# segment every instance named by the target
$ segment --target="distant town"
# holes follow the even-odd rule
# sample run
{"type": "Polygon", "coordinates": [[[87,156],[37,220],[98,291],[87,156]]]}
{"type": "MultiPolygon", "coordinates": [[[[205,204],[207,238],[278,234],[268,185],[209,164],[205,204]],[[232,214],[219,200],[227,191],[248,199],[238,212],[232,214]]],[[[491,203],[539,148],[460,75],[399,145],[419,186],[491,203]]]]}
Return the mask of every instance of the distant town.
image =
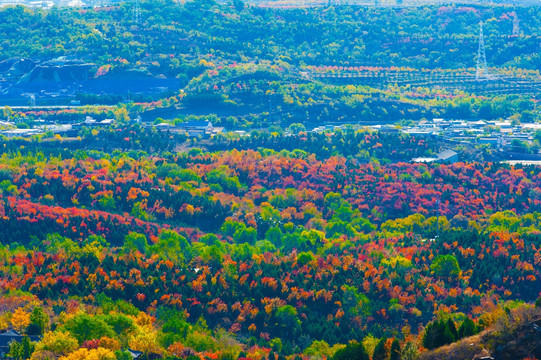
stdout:
{"type": "MultiPolygon", "coordinates": [[[[541,160],[540,152],[537,133],[541,130],[541,123],[521,123],[510,120],[489,121],[485,120],[468,121],[436,118],[431,120],[424,120],[408,125],[384,124],[373,125],[353,124],[343,124],[339,125],[327,124],[310,129],[302,129],[301,131],[322,133],[350,129],[356,130],[364,128],[386,133],[402,133],[417,137],[428,137],[440,144],[442,151],[431,156],[410,159],[414,162],[455,162],[459,160],[457,152],[450,149],[469,148],[482,148],[489,149],[501,159],[512,159],[541,160]]],[[[26,138],[42,134],[67,138],[78,136],[83,128],[90,129],[115,125],[116,120],[111,118],[101,119],[95,119],[89,115],[82,121],[75,121],[68,123],[61,123],[40,119],[32,121],[30,127],[20,119],[10,121],[0,121],[0,135],[7,138],[26,138]]],[[[240,129],[228,129],[214,125],[211,121],[203,120],[180,122],[174,123],[159,119],[145,122],[140,116],[135,121],[145,128],[154,128],[158,131],[185,135],[189,137],[201,139],[209,139],[220,133],[228,133],[243,137],[249,137],[251,132],[240,129]]],[[[292,136],[294,133],[289,126],[285,131],[285,136],[292,136]]]]}

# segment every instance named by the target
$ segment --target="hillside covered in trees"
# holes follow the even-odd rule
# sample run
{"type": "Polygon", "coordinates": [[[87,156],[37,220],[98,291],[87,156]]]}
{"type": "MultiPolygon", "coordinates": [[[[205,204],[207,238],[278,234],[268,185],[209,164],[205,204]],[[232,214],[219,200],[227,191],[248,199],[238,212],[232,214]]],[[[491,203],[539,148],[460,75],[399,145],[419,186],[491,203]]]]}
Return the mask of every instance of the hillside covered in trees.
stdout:
{"type": "Polygon", "coordinates": [[[0,13],[3,38],[1,60],[17,57],[52,59],[61,56],[76,56],[93,61],[99,66],[110,64],[147,67],[154,72],[168,76],[182,76],[190,79],[199,64],[189,67],[189,60],[242,62],[249,60],[281,61],[285,65],[391,66],[436,69],[456,69],[473,67],[478,44],[479,22],[483,20],[489,65],[494,66],[541,70],[540,56],[536,50],[541,20],[537,7],[513,7],[507,6],[477,7],[451,6],[412,8],[378,8],[347,6],[325,7],[309,9],[268,9],[245,5],[240,0],[230,5],[200,0],[180,5],[172,1],[141,2],[141,21],[135,24],[131,11],[134,5],[130,3],[108,8],[78,9],[63,8],[32,11],[21,6],[4,8],[0,13]],[[516,15],[520,22],[520,33],[513,36],[513,20],[516,15]],[[141,62],[148,55],[155,56],[156,64],[141,62]]]}
{"type": "Polygon", "coordinates": [[[541,56],[539,52],[541,13],[536,6],[435,5],[415,7],[341,6],[335,3],[317,7],[268,8],[235,0],[231,2],[156,0],[83,8],[5,6],[0,11],[0,102],[3,106],[0,143],[0,356],[20,360],[153,360],[414,360],[487,358],[525,360],[541,359],[541,167],[485,161],[498,158],[494,147],[461,139],[411,135],[398,129],[424,119],[484,119],[475,136],[520,135],[509,149],[533,157],[539,153],[541,131],[519,134],[517,123],[535,123],[539,116],[541,56]],[[476,58],[482,21],[490,77],[476,81],[476,58]],[[457,163],[415,163],[409,159],[432,157],[451,146],[459,152],[457,163]],[[211,121],[213,134],[199,129],[199,138],[181,123],[211,121]],[[327,124],[378,124],[381,131],[361,126],[320,127],[327,124]]]}
{"type": "MultiPolygon", "coordinates": [[[[477,354],[495,354],[510,337],[538,320],[539,311],[533,305],[540,296],[541,237],[539,233],[541,206],[540,168],[493,163],[413,164],[389,161],[392,142],[404,144],[394,152],[433,145],[404,135],[385,135],[365,130],[348,134],[363,138],[359,152],[371,155],[371,162],[360,156],[263,149],[206,152],[196,148],[177,154],[159,150],[152,154],[71,150],[59,140],[44,152],[19,146],[17,151],[5,151],[0,160],[1,290],[2,311],[0,328],[12,328],[28,335],[42,335],[41,340],[12,346],[11,354],[18,359],[125,359],[129,348],[143,353],[144,358],[199,359],[353,358],[398,359],[436,358],[442,354],[465,360],[477,354]],[[465,342],[476,344],[464,350],[465,342]]],[[[341,138],[339,131],[326,136],[341,138]]],[[[324,139],[312,139],[325,147],[324,139]]]]}
{"type": "MultiPolygon", "coordinates": [[[[134,22],[134,3],[122,3],[116,6],[89,8],[54,8],[46,10],[32,10],[19,6],[0,9],[0,33],[4,39],[0,46],[0,103],[24,105],[28,94],[35,94],[37,103],[69,104],[72,99],[84,104],[115,104],[127,99],[143,102],[159,101],[167,117],[191,114],[236,118],[229,126],[259,127],[305,121],[315,124],[331,121],[350,122],[416,120],[436,117],[498,119],[515,115],[530,121],[535,118],[535,105],[539,95],[541,61],[538,49],[541,23],[538,7],[484,6],[467,7],[458,5],[393,8],[342,6],[290,9],[270,9],[245,4],[241,1],[223,4],[199,0],[181,4],[171,1],[141,2],[140,22],[134,22]],[[484,23],[486,54],[490,73],[499,75],[503,80],[495,83],[474,81],[480,21],[484,23]],[[164,100],[172,96],[181,98],[176,105],[164,100]]],[[[132,119],[142,113],[134,111],[132,119]]],[[[150,121],[157,116],[149,113],[150,121]]]]}

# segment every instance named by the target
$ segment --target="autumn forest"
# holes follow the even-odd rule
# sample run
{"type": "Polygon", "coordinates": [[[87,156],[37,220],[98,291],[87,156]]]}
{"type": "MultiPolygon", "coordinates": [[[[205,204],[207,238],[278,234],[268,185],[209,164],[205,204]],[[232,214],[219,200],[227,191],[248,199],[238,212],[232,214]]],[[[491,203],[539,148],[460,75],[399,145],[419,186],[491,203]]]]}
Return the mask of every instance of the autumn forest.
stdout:
{"type": "Polygon", "coordinates": [[[507,156],[540,159],[540,7],[486,4],[406,6],[341,5],[333,0],[324,5],[290,7],[280,0],[274,8],[240,0],[140,1],[89,7],[0,7],[0,263],[0,359],[27,360],[474,360],[541,360],[541,166],[531,163],[498,161],[507,156]],[[481,22],[486,44],[485,79],[475,75],[481,22]],[[438,157],[446,149],[455,157],[438,157]]]}
{"type": "MultiPolygon", "coordinates": [[[[439,358],[441,352],[494,353],[503,340],[502,321],[514,330],[536,314],[535,302],[539,296],[541,252],[541,172],[537,166],[513,166],[501,163],[414,164],[390,160],[397,154],[424,154],[432,147],[430,141],[405,135],[346,129],[309,139],[306,133],[290,136],[289,142],[334,149],[333,154],[300,150],[273,150],[245,144],[246,150],[205,150],[194,146],[187,152],[170,152],[166,150],[175,137],[155,132],[155,144],[163,143],[152,156],[140,150],[128,152],[72,149],[60,140],[36,141],[9,140],[14,149],[4,152],[0,160],[1,283],[1,327],[40,337],[36,341],[11,347],[11,356],[18,359],[124,359],[130,356],[126,349],[140,351],[145,358],[192,359],[264,359],[439,358]],[[347,155],[339,144],[354,139],[359,149],[356,155],[347,155]],[[476,345],[464,351],[462,337],[476,345]]],[[[125,131],[135,140],[144,130],[133,126],[127,129],[106,129],[89,136],[97,143],[125,131]]],[[[277,143],[285,135],[266,134],[277,143]]]]}

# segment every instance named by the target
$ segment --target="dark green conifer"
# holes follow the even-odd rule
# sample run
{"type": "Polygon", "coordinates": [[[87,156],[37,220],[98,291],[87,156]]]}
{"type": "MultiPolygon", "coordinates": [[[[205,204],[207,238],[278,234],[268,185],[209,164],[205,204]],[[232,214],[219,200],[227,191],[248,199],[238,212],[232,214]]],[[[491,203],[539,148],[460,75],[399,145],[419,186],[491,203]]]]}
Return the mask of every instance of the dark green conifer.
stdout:
{"type": "Polygon", "coordinates": [[[476,326],[474,322],[468,317],[467,316],[459,328],[458,333],[458,339],[475,335],[477,332],[476,326]]]}
{"type": "Polygon", "coordinates": [[[371,360],[368,354],[364,348],[363,345],[356,342],[350,342],[346,347],[336,352],[332,359],[333,360],[371,360]]]}
{"type": "Polygon", "coordinates": [[[395,338],[392,343],[390,353],[390,360],[401,360],[402,357],[400,345],[399,341],[395,338]]]}
{"type": "Polygon", "coordinates": [[[385,346],[387,340],[384,336],[378,343],[375,348],[374,351],[372,358],[374,360],[387,360],[388,355],[385,346]]]}
{"type": "Polygon", "coordinates": [[[458,340],[458,332],[456,328],[456,326],[454,322],[451,318],[449,318],[446,324],[450,331],[453,336],[453,342],[457,340],[458,340]]]}

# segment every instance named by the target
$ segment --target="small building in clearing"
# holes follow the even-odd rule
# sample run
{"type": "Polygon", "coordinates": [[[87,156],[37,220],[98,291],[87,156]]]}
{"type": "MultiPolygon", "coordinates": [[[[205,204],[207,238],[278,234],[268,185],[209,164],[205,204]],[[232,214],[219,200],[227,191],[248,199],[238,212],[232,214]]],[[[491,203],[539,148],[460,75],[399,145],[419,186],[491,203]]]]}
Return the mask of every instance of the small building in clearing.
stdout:
{"type": "Polygon", "coordinates": [[[441,162],[454,163],[458,161],[458,153],[450,149],[448,149],[444,151],[439,153],[437,157],[437,161],[441,162]]]}
{"type": "Polygon", "coordinates": [[[458,153],[450,149],[447,149],[437,154],[437,157],[425,157],[413,158],[412,161],[418,163],[444,162],[447,163],[454,163],[458,161],[458,153]]]}
{"type": "Polygon", "coordinates": [[[177,127],[183,129],[188,132],[193,131],[197,131],[206,132],[212,130],[213,126],[212,122],[208,121],[189,121],[187,122],[178,124],[177,127]]]}

